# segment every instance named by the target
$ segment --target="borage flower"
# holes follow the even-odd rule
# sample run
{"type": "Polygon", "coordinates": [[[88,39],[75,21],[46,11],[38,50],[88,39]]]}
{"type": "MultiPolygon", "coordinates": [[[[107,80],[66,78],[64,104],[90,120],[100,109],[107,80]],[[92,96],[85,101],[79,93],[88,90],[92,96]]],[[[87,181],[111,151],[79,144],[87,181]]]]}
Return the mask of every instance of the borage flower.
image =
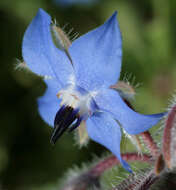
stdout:
{"type": "Polygon", "coordinates": [[[70,59],[66,56],[65,52],[60,50],[54,45],[51,33],[51,28],[52,22],[50,17],[47,13],[40,9],[28,28],[24,35],[22,51],[24,60],[32,71],[37,74],[43,76],[50,76],[51,80],[44,80],[47,86],[47,90],[44,96],[38,99],[39,111],[42,117],[49,125],[54,127],[51,140],[54,144],[60,136],[67,130],[72,131],[80,125],[84,125],[91,139],[103,145],[115,154],[125,169],[131,171],[129,166],[121,157],[120,149],[121,135],[121,125],[128,134],[138,134],[147,130],[154,125],[156,125],[163,115],[163,113],[150,115],[144,115],[137,113],[128,107],[118,93],[109,87],[116,83],[119,77],[121,68],[122,46],[121,34],[119,28],[116,17],[116,12],[101,26],[75,40],[69,48],[69,53],[72,60],[73,64],[70,63],[70,59]]]}

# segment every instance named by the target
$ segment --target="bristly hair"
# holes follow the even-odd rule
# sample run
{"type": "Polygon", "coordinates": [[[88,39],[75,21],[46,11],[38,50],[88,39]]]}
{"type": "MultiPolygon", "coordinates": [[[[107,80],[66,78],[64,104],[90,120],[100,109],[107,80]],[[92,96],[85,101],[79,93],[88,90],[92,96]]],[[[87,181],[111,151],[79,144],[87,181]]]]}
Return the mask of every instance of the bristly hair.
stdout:
{"type": "Polygon", "coordinates": [[[59,179],[59,189],[64,190],[79,190],[76,187],[77,184],[79,187],[79,183],[83,184],[84,182],[90,184],[86,184],[91,186],[91,190],[94,189],[94,190],[97,189],[97,182],[99,182],[98,178],[90,175],[91,173],[89,172],[93,166],[94,166],[98,163],[103,160],[111,154],[104,153],[101,158],[97,156],[92,154],[93,159],[92,159],[93,161],[87,163],[83,163],[82,162],[81,167],[74,166],[65,173],[63,177],[59,179]],[[90,179],[92,179],[95,184],[91,183],[90,179]],[[82,180],[84,181],[81,181],[82,180]]]}
{"type": "Polygon", "coordinates": [[[21,59],[16,59],[14,66],[15,70],[19,70],[22,71],[20,70],[27,71],[31,72],[31,70],[30,70],[25,62],[20,60],[21,59]]]}
{"type": "Polygon", "coordinates": [[[142,84],[143,83],[136,82],[136,78],[132,73],[128,73],[126,72],[123,77],[122,80],[123,81],[133,87],[135,90],[136,92],[136,89],[140,87],[142,84]]]}
{"type": "Polygon", "coordinates": [[[150,169],[141,170],[140,172],[131,174],[127,179],[123,180],[120,184],[113,188],[111,189],[114,190],[148,190],[154,183],[158,178],[155,174],[154,175],[153,169],[150,168],[150,169]]]}
{"type": "Polygon", "coordinates": [[[52,79],[52,77],[48,75],[40,76],[42,75],[35,74],[32,72],[25,62],[18,59],[16,59],[15,65],[14,69],[15,67],[15,70],[21,71],[25,71],[30,74],[37,76],[43,79],[44,80],[48,80],[52,79]]]}
{"type": "Polygon", "coordinates": [[[52,24],[56,26],[57,27],[61,28],[64,33],[71,42],[71,43],[79,37],[79,32],[74,32],[74,28],[72,27],[70,28],[69,25],[70,27],[70,23],[67,23],[62,26],[58,26],[60,25],[58,24],[56,19],[53,19],[52,22],[52,24]],[[68,27],[69,29],[67,29],[68,27]]]}

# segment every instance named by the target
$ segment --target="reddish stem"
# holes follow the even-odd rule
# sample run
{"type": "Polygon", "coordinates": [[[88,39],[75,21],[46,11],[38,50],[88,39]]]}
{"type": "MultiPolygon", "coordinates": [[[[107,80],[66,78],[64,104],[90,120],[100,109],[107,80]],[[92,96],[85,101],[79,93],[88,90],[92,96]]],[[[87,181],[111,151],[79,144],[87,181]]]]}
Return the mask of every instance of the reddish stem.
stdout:
{"type": "Polygon", "coordinates": [[[147,146],[150,151],[151,155],[155,158],[158,156],[159,150],[158,146],[157,145],[153,139],[149,131],[147,131],[140,134],[140,136],[142,136],[144,142],[147,146]]]}
{"type": "MultiPolygon", "coordinates": [[[[115,156],[111,156],[107,158],[102,161],[101,161],[96,165],[88,172],[90,172],[92,176],[97,177],[99,176],[105,171],[120,163],[115,156]]],[[[125,153],[121,155],[122,159],[126,161],[139,161],[144,162],[151,163],[151,156],[150,156],[146,154],[140,155],[137,153],[125,153]]]]}
{"type": "Polygon", "coordinates": [[[165,126],[164,130],[163,135],[162,150],[164,158],[169,169],[170,168],[171,168],[172,162],[171,164],[172,160],[172,157],[176,158],[175,157],[174,152],[175,154],[175,147],[173,146],[176,146],[174,143],[175,136],[176,120],[176,104],[171,110],[168,115],[167,118],[166,123],[165,121],[165,126]]]}

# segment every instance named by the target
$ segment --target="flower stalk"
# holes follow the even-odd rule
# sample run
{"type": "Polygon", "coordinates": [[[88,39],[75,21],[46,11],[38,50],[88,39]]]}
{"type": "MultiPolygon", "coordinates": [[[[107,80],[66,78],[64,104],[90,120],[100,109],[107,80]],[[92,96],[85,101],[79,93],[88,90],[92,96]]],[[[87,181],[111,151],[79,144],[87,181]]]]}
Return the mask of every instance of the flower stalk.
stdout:
{"type": "Polygon", "coordinates": [[[174,169],[172,168],[176,167],[176,134],[176,105],[174,105],[171,109],[169,113],[168,114],[167,118],[165,122],[165,125],[163,135],[162,146],[162,150],[164,158],[165,161],[167,166],[170,169],[174,169]]]}
{"type": "MultiPolygon", "coordinates": [[[[63,188],[60,189],[65,190],[87,190],[88,188],[93,186],[99,189],[101,189],[99,181],[100,176],[103,175],[104,172],[110,169],[114,166],[119,165],[120,163],[114,155],[112,155],[97,163],[97,164],[87,171],[82,173],[79,175],[67,181],[63,188]]],[[[148,154],[138,155],[140,154],[133,152],[135,153],[126,153],[122,154],[122,158],[126,161],[132,162],[134,161],[138,161],[152,164],[151,156],[147,155],[148,154]]],[[[153,173],[151,176],[147,176],[147,177],[146,181],[153,177],[153,173]]],[[[136,176],[134,175],[129,175],[132,176],[136,176]]]]}
{"type": "Polygon", "coordinates": [[[142,137],[145,144],[149,150],[152,156],[155,158],[157,157],[159,153],[159,149],[156,143],[152,137],[149,131],[147,131],[140,134],[141,138],[142,137]]]}
{"type": "MultiPolygon", "coordinates": [[[[115,156],[112,156],[108,157],[102,161],[101,161],[90,170],[90,173],[92,173],[92,175],[97,177],[102,175],[105,171],[111,168],[116,165],[120,164],[120,163],[115,156]]],[[[125,153],[121,155],[124,160],[129,162],[138,161],[148,163],[152,163],[151,156],[150,156],[146,154],[140,155],[137,153],[125,153]]]]}

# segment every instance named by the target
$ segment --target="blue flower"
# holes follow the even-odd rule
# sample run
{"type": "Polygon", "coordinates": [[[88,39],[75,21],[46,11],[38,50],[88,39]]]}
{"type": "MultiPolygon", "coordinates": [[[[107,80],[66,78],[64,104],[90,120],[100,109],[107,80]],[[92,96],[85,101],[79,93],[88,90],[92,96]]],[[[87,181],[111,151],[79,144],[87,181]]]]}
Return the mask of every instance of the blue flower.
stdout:
{"type": "Polygon", "coordinates": [[[67,130],[71,131],[78,127],[81,123],[86,123],[87,132],[91,139],[103,145],[111,151],[119,160],[124,168],[131,172],[130,166],[121,158],[120,148],[121,136],[121,125],[127,133],[136,135],[147,130],[158,123],[161,118],[163,117],[164,113],[149,115],[144,115],[137,113],[128,107],[118,93],[109,87],[116,83],[120,76],[122,53],[122,41],[118,23],[116,17],[116,12],[101,26],[90,32],[82,36],[73,42],[69,49],[69,53],[73,62],[73,66],[63,50],[62,51],[55,46],[51,34],[51,17],[46,13],[41,8],[27,29],[24,36],[22,48],[23,57],[29,68],[35,73],[42,76],[50,76],[49,80],[44,80],[47,86],[47,90],[43,97],[40,97],[38,101],[39,112],[42,117],[49,125],[54,127],[51,139],[53,143],[67,130]]]}

